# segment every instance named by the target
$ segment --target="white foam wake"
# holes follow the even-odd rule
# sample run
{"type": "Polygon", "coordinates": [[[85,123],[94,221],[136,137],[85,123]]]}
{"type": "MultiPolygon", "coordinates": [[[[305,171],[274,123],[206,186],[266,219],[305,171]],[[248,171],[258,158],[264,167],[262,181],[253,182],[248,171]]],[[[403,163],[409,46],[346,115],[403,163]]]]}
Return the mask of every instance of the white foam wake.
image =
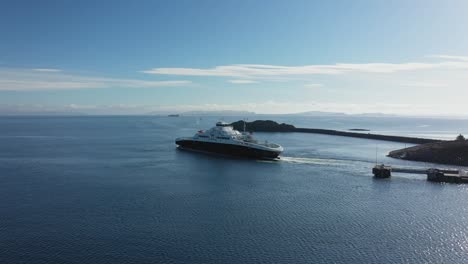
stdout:
{"type": "Polygon", "coordinates": [[[353,161],[346,160],[332,159],[321,158],[301,157],[281,157],[279,161],[283,162],[299,164],[304,164],[325,165],[343,165],[343,166],[348,164],[353,161]]]}

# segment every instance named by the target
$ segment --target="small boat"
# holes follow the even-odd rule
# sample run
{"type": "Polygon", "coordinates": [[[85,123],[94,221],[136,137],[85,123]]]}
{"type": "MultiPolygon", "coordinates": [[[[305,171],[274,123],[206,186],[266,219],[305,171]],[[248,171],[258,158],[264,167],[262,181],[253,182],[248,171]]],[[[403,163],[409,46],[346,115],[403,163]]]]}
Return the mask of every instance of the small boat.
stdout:
{"type": "Polygon", "coordinates": [[[253,138],[251,133],[244,132],[242,133],[234,129],[230,124],[223,122],[217,122],[215,127],[205,131],[203,130],[198,131],[193,137],[187,137],[177,138],[175,142],[179,148],[200,151],[220,154],[234,156],[257,159],[276,159],[283,150],[283,147],[277,144],[266,141],[261,142],[253,138]]]}

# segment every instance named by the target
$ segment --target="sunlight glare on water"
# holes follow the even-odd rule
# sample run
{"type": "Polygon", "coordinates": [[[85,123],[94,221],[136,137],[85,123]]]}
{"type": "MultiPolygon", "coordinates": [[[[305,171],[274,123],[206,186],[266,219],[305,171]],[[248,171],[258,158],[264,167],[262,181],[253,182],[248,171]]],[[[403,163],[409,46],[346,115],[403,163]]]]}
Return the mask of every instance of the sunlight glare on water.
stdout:
{"type": "MultiPolygon", "coordinates": [[[[178,150],[173,142],[176,137],[190,136],[200,129],[210,128],[219,118],[173,118],[145,116],[144,117],[0,117],[0,263],[106,263],[118,258],[123,263],[359,263],[467,263],[468,209],[465,205],[468,198],[468,187],[464,185],[431,183],[426,181],[424,175],[396,174],[385,180],[373,179],[371,172],[377,158],[378,162],[393,165],[426,168],[434,165],[386,158],[388,151],[404,147],[406,144],[342,137],[297,133],[254,133],[255,137],[281,144],[285,150],[278,161],[259,161],[238,159],[178,150]]],[[[341,128],[361,127],[382,130],[388,129],[380,119],[327,120],[295,117],[285,121],[307,127],[326,126],[335,122],[341,128]]],[[[401,120],[403,125],[397,134],[405,134],[416,121],[401,120]]]]}

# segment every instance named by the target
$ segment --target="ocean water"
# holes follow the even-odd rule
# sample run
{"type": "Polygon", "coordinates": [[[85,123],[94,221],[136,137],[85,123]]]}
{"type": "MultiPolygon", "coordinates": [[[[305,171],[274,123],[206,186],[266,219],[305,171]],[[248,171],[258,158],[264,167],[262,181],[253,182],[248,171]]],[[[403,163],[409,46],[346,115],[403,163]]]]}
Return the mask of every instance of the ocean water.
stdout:
{"type": "MultiPolygon", "coordinates": [[[[400,143],[299,133],[255,133],[256,137],[281,144],[285,149],[280,161],[262,161],[235,159],[177,150],[174,143],[175,137],[192,135],[196,130],[210,128],[218,118],[132,116],[128,117],[0,117],[0,263],[402,263],[468,263],[468,185],[430,183],[421,175],[396,174],[390,179],[373,179],[371,169],[375,162],[404,166],[430,167],[434,164],[396,160],[385,157],[388,151],[406,146],[400,143]]],[[[273,117],[261,116],[303,127],[316,127],[336,129],[367,128],[377,133],[453,139],[458,133],[468,133],[468,122],[463,120],[399,118],[315,117],[273,117]]],[[[228,117],[224,121],[234,121],[242,118],[228,117]]]]}

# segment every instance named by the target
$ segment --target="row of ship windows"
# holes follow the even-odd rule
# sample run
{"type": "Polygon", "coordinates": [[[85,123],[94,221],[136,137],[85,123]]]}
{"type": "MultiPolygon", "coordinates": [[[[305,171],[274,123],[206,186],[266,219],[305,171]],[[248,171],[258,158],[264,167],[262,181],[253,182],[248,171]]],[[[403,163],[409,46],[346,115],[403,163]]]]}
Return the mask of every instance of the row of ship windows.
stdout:
{"type": "MultiPolygon", "coordinates": [[[[230,137],[215,137],[218,139],[230,139],[230,137]]],[[[204,135],[199,135],[199,137],[206,138],[210,138],[208,136],[204,135]]]]}

